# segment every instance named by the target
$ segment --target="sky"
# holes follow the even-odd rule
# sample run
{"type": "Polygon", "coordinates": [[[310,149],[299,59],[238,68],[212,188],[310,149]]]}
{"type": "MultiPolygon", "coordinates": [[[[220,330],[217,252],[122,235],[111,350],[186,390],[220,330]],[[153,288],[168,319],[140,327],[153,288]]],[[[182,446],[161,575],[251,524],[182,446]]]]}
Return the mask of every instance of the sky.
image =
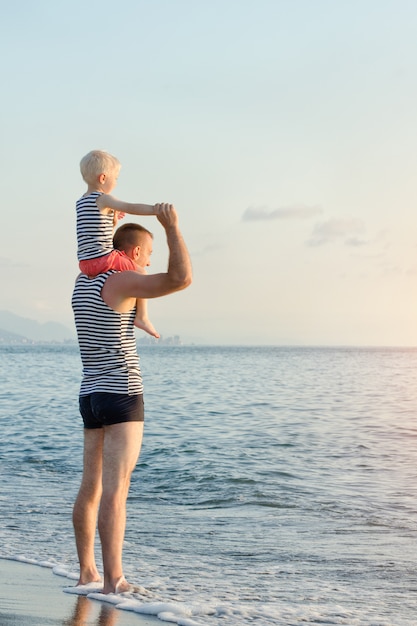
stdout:
{"type": "MultiPolygon", "coordinates": [[[[90,149],[104,149],[117,156],[123,164],[114,196],[129,202],[172,202],[178,210],[181,228],[192,258],[194,280],[188,290],[149,302],[150,319],[163,336],[180,335],[184,343],[266,345],[348,345],[417,346],[417,123],[417,3],[411,0],[120,0],[116,2],[89,0],[21,0],[3,5],[0,26],[0,69],[2,82],[0,162],[3,173],[3,224],[0,230],[1,308],[40,322],[58,321],[73,329],[70,299],[76,273],[75,202],[86,190],[79,172],[79,161],[90,149]]],[[[135,218],[155,233],[151,271],[165,271],[168,262],[164,232],[154,217],[135,218]]]]}

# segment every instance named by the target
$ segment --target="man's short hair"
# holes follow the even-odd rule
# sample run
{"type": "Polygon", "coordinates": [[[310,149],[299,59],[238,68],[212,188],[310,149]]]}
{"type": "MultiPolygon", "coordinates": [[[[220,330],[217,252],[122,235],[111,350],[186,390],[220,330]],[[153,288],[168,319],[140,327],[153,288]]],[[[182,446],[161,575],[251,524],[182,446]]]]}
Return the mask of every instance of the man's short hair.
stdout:
{"type": "Polygon", "coordinates": [[[92,150],[82,158],[80,162],[80,170],[84,181],[88,184],[94,184],[100,175],[101,174],[109,174],[113,173],[117,176],[121,167],[119,160],[115,157],[107,152],[99,150],[92,150]]]}
{"type": "Polygon", "coordinates": [[[138,245],[142,245],[143,238],[145,235],[150,236],[153,240],[153,234],[144,227],[136,223],[126,223],[119,227],[116,231],[113,238],[113,245],[115,249],[125,251],[138,245]]]}

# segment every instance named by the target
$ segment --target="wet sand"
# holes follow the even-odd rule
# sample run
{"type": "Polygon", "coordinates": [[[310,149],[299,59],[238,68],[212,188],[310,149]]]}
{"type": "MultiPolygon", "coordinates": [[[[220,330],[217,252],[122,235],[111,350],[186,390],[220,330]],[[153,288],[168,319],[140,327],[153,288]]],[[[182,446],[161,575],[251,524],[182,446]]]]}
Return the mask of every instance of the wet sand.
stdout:
{"type": "Polygon", "coordinates": [[[51,569],[7,559],[0,559],[0,626],[157,626],[163,623],[154,616],[145,616],[129,611],[117,609],[109,603],[90,599],[84,596],[63,593],[63,588],[75,584],[66,578],[54,575],[51,569]]]}

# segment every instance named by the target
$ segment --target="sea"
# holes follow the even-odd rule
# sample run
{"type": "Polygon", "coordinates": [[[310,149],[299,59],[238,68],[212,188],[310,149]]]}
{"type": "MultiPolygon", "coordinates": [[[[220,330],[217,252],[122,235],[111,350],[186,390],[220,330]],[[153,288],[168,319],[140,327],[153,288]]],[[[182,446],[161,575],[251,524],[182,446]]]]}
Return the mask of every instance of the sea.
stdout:
{"type": "MultiPolygon", "coordinates": [[[[417,348],[164,346],[154,345],[139,348],[145,388],[145,433],[142,451],[131,484],[124,552],[125,578],[144,589],[142,594],[124,598],[117,607],[158,616],[160,620],[184,626],[305,625],[406,626],[417,625],[417,348]]],[[[0,348],[0,475],[0,557],[47,566],[73,586],[78,570],[70,515],[81,477],[83,433],[77,398],[82,369],[76,345],[6,345],[0,348]]]]}

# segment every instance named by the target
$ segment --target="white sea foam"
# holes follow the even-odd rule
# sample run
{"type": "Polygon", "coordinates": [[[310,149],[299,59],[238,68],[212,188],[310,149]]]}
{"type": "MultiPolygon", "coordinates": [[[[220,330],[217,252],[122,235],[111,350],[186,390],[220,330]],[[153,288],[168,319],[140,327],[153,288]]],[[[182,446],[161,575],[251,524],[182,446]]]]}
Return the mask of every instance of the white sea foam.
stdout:
{"type": "Polygon", "coordinates": [[[71,586],[63,588],[63,591],[66,593],[78,595],[82,595],[86,596],[92,593],[97,592],[103,588],[103,583],[92,582],[84,585],[71,586]]]}
{"type": "Polygon", "coordinates": [[[180,617],[176,614],[168,611],[166,612],[162,612],[157,615],[158,619],[163,621],[175,623],[179,626],[200,626],[200,624],[193,619],[180,617]]]}
{"type": "Polygon", "coordinates": [[[56,563],[55,562],[47,561],[40,561],[36,564],[41,567],[53,569],[56,565],[56,563]]]}
{"type": "Polygon", "coordinates": [[[125,599],[125,600],[116,606],[122,610],[136,612],[134,611],[138,612],[137,609],[142,603],[138,600],[134,599],[130,600],[129,599],[125,599]]]}
{"type": "MultiPolygon", "coordinates": [[[[172,602],[155,602],[145,603],[135,599],[128,599],[129,593],[119,594],[105,594],[94,592],[87,594],[88,598],[112,604],[118,609],[130,611],[145,615],[152,615],[157,617],[162,621],[166,621],[178,624],[180,626],[199,626],[201,625],[190,617],[194,614],[202,614],[201,608],[191,607],[184,603],[172,602]]],[[[207,614],[214,613],[211,609],[207,614]]]]}
{"type": "Polygon", "coordinates": [[[26,557],[22,555],[18,555],[14,557],[3,557],[6,558],[10,558],[11,560],[15,560],[20,562],[29,564],[38,565],[38,561],[35,559],[26,557]]]}
{"type": "MultiPolygon", "coordinates": [[[[119,594],[115,594],[111,593],[107,594],[104,594],[99,591],[93,591],[88,593],[87,597],[89,598],[116,605],[120,605],[123,604],[123,597],[119,594]]],[[[102,590],[102,585],[101,588],[102,590]]]]}
{"type": "Polygon", "coordinates": [[[55,575],[58,576],[62,576],[65,578],[71,578],[71,580],[78,580],[79,574],[76,572],[69,572],[67,568],[61,565],[55,565],[55,566],[52,570],[55,575]]]}
{"type": "Polygon", "coordinates": [[[150,603],[141,606],[137,612],[144,613],[152,615],[159,615],[157,614],[168,612],[172,614],[176,614],[182,616],[191,616],[192,612],[190,608],[185,604],[164,602],[156,602],[154,603],[150,603]]]}

